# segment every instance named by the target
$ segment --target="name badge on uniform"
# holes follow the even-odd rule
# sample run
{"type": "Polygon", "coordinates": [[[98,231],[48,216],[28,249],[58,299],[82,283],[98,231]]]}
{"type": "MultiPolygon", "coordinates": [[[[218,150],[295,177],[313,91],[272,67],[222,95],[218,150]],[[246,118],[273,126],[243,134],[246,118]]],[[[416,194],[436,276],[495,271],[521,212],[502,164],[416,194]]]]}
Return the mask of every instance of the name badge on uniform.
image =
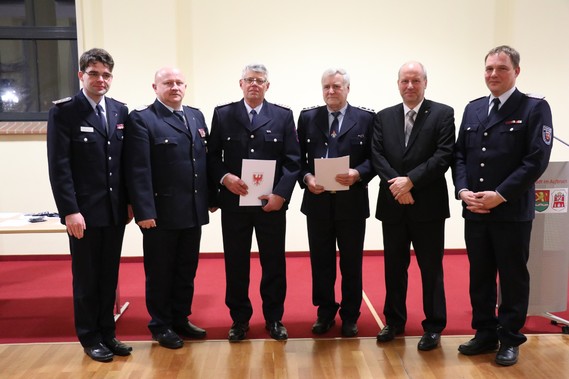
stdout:
{"type": "Polygon", "coordinates": [[[83,132],[87,132],[91,133],[94,132],[94,128],[93,127],[85,126],[80,126],[80,131],[83,132]]]}

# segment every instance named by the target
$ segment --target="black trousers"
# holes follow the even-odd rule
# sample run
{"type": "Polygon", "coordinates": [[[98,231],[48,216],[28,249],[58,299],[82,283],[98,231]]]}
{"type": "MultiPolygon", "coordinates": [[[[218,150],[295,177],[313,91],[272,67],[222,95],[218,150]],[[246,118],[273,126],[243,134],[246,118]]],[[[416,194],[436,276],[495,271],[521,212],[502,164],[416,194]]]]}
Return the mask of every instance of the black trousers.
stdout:
{"type": "Polygon", "coordinates": [[[476,337],[488,339],[498,339],[506,345],[517,346],[528,340],[520,331],[525,324],[529,300],[530,280],[527,264],[529,257],[529,250],[532,221],[520,222],[481,222],[465,220],[465,238],[470,267],[470,286],[469,290],[473,311],[472,326],[476,331],[476,337]],[[498,294],[497,276],[499,276],[501,299],[496,317],[497,292],[498,294]]]}
{"type": "Polygon", "coordinates": [[[114,310],[121,252],[125,226],[120,226],[98,227],[89,227],[85,230],[83,238],[78,239],[69,235],[69,241],[72,260],[74,317],[76,333],[82,346],[89,347],[105,340],[115,338],[114,310]]]}
{"type": "Polygon", "coordinates": [[[340,220],[326,219],[307,216],[307,224],[312,274],[312,300],[314,305],[318,307],[317,316],[326,320],[330,320],[334,318],[339,308],[342,321],[356,322],[359,317],[362,300],[362,270],[363,248],[366,223],[365,219],[340,220]],[[341,275],[341,304],[335,300],[335,284],[337,275],[336,242],[339,250],[339,264],[341,275]]]}
{"type": "Polygon", "coordinates": [[[159,333],[172,326],[184,324],[191,313],[191,308],[194,292],[194,281],[198,265],[201,234],[201,227],[181,229],[163,229],[158,227],[149,229],[142,229],[143,234],[144,266],[146,278],[146,301],[147,309],[151,317],[148,327],[152,333],[159,333]]]}
{"type": "Polygon", "coordinates": [[[233,321],[242,322],[249,322],[253,312],[252,305],[248,294],[250,279],[250,258],[253,229],[256,235],[262,272],[260,291],[263,304],[263,313],[265,320],[270,322],[281,320],[284,312],[284,303],[286,295],[286,270],[285,249],[286,211],[282,209],[274,212],[265,212],[260,209],[250,212],[234,212],[222,210],[221,216],[226,276],[226,292],[225,301],[230,311],[230,315],[233,321]]]}
{"type": "Polygon", "coordinates": [[[382,223],[384,244],[386,296],[384,307],[384,313],[387,324],[397,327],[404,327],[407,320],[406,300],[408,284],[408,268],[410,264],[410,247],[412,242],[420,271],[422,287],[423,307],[425,318],[422,322],[422,326],[425,331],[440,333],[446,326],[446,304],[444,288],[443,262],[444,248],[444,228],[445,220],[425,222],[406,221],[401,223],[382,223]]]}

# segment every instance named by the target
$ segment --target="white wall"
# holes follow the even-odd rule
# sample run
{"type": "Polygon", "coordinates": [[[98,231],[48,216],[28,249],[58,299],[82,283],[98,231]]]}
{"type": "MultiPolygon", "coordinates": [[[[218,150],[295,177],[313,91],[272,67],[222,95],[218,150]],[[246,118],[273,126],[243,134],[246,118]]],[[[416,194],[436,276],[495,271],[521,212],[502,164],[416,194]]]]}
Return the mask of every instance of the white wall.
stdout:
{"type": "MultiPolygon", "coordinates": [[[[110,95],[128,103],[131,108],[152,102],[155,97],[151,87],[154,72],[162,65],[178,65],[186,74],[189,84],[185,103],[201,108],[209,122],[215,105],[241,98],[238,80],[244,64],[256,61],[264,63],[269,69],[271,86],[266,98],[272,102],[286,104],[292,108],[296,118],[303,107],[323,104],[319,82],[322,71],[329,66],[342,66],[350,72],[352,79],[349,103],[378,110],[400,102],[396,81],[397,70],[406,60],[419,59],[428,69],[427,98],[448,104],[455,108],[457,128],[466,102],[488,93],[483,80],[483,59],[489,49],[500,44],[510,44],[521,52],[521,73],[517,83],[521,91],[544,94],[552,106],[556,136],[569,141],[569,134],[562,118],[567,99],[569,56],[565,39],[569,32],[569,2],[565,0],[441,0],[428,2],[417,0],[401,2],[382,0],[290,0],[286,2],[271,0],[232,1],[228,0],[78,0],[79,52],[95,46],[106,48],[115,58],[114,80],[110,95]]],[[[0,137],[0,178],[0,211],[32,211],[55,210],[47,179],[45,137],[0,137]]],[[[0,236],[0,254],[67,253],[67,239],[62,235],[38,236],[0,236]]],[[[307,251],[304,217],[299,211],[302,192],[296,188],[288,215],[287,251],[307,251]]],[[[464,248],[460,202],[451,199],[452,218],[447,221],[447,248],[464,248]]],[[[204,252],[222,252],[219,211],[205,228],[201,246],[204,252]]],[[[365,249],[370,250],[383,249],[380,223],[372,216],[368,221],[365,249]]],[[[129,225],[123,255],[141,255],[141,237],[135,225],[129,225]]],[[[552,160],[569,160],[569,148],[556,143],[552,160]]],[[[370,207],[375,210],[378,179],[370,184],[370,207]]]]}

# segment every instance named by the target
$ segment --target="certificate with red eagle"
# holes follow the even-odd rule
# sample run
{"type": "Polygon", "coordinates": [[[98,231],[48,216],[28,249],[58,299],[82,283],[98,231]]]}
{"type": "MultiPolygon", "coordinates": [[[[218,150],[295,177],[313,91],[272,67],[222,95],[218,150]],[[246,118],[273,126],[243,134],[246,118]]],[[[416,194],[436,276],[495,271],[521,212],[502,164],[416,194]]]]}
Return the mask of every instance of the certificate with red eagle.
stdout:
{"type": "Polygon", "coordinates": [[[276,160],[266,160],[244,159],[243,158],[242,167],[241,179],[245,182],[248,187],[248,194],[244,196],[240,196],[240,206],[261,206],[263,202],[257,197],[272,194],[275,173],[276,160]]]}

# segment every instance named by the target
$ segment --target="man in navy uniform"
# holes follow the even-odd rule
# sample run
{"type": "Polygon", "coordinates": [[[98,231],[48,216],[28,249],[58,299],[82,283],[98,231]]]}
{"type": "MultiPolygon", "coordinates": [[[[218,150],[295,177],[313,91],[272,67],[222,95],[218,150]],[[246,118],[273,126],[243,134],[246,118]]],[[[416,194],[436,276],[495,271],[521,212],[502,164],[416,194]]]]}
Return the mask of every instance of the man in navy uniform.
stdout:
{"type": "Polygon", "coordinates": [[[357,324],[362,300],[362,265],[366,220],[370,216],[367,184],[375,175],[370,159],[371,149],[371,136],[374,116],[373,112],[354,107],[347,103],[347,98],[350,88],[350,77],[343,68],[325,70],[321,79],[323,98],[326,105],[301,111],[298,123],[298,132],[301,150],[301,171],[299,181],[301,187],[305,189],[301,210],[307,217],[307,224],[312,274],[312,301],[317,308],[317,318],[312,328],[313,334],[325,334],[335,323],[335,317],[338,310],[342,321],[341,334],[346,337],[355,337],[358,332],[357,324]],[[349,171],[336,175],[336,180],[339,184],[350,187],[345,191],[327,191],[319,184],[315,175],[315,159],[340,157],[349,156],[349,171]],[[342,296],[340,304],[335,300],[336,264],[336,242],[339,248],[342,296]]]}
{"type": "Polygon", "coordinates": [[[151,318],[148,326],[154,339],[162,346],[173,349],[183,347],[183,338],[204,338],[207,332],[189,322],[194,291],[194,279],[197,271],[202,225],[209,223],[208,206],[208,191],[206,165],[206,144],[208,132],[203,115],[198,109],[182,105],[187,85],[184,74],[178,69],[165,67],[156,72],[153,86],[157,99],[149,106],[129,113],[125,138],[125,171],[128,189],[136,221],[143,234],[144,265],[146,277],[146,305],[151,318]]]}
{"type": "Polygon", "coordinates": [[[495,360],[498,364],[508,366],[517,363],[520,345],[528,339],[519,331],[525,324],[529,298],[529,273],[526,265],[529,257],[530,236],[535,209],[535,192],[534,183],[547,168],[551,151],[553,134],[551,109],[545,100],[524,95],[516,87],[516,79],[520,72],[520,54],[510,46],[500,46],[491,50],[485,57],[485,81],[491,95],[470,102],[465,108],[456,146],[454,170],[454,181],[457,199],[462,200],[465,223],[465,240],[470,266],[470,295],[473,311],[472,326],[476,331],[474,338],[459,346],[459,351],[466,355],[474,355],[496,350],[500,344],[495,360]],[[497,275],[500,283],[500,302],[496,317],[497,291],[497,275]]]}
{"type": "Polygon", "coordinates": [[[377,336],[379,343],[393,340],[395,335],[403,333],[407,319],[406,300],[410,259],[410,248],[412,244],[421,274],[423,307],[425,318],[422,322],[424,333],[418,344],[419,351],[432,350],[439,345],[441,333],[446,326],[446,306],[443,267],[445,219],[450,216],[448,191],[445,175],[451,165],[455,136],[454,110],[447,105],[425,99],[425,91],[427,87],[427,73],[422,63],[410,61],[402,65],[398,73],[398,86],[403,102],[380,111],[376,116],[372,146],[372,162],[381,180],[377,203],[376,216],[382,223],[384,248],[386,295],[384,307],[386,325],[377,336]]]}
{"type": "Polygon", "coordinates": [[[221,217],[226,275],[226,303],[233,321],[228,337],[230,342],[245,340],[253,310],[248,294],[250,275],[250,254],[253,229],[257,238],[262,274],[260,289],[263,305],[263,313],[270,336],[278,341],[288,339],[288,333],[282,322],[286,287],[285,237],[286,227],[286,212],[300,169],[300,154],[292,110],[266,101],[265,94],[270,85],[266,67],[261,64],[254,64],[244,67],[239,83],[244,96],[243,100],[214,108],[208,158],[208,168],[212,181],[220,185],[218,202],[222,212],[221,217]],[[240,206],[240,197],[248,194],[248,188],[242,178],[242,159],[274,160],[276,164],[272,193],[260,197],[264,206],[240,206]]]}
{"type": "Polygon", "coordinates": [[[131,218],[127,211],[127,200],[122,171],[122,153],[124,125],[128,112],[124,104],[105,96],[112,85],[114,61],[107,51],[95,48],[87,51],[80,56],[78,76],[83,88],[76,96],[56,101],[49,113],[47,143],[50,182],[60,217],[68,232],[72,262],[74,311],[76,333],[86,354],[94,360],[103,362],[112,361],[113,355],[128,356],[132,349],[115,338],[114,309],[121,251],[125,227],[131,218]]]}

